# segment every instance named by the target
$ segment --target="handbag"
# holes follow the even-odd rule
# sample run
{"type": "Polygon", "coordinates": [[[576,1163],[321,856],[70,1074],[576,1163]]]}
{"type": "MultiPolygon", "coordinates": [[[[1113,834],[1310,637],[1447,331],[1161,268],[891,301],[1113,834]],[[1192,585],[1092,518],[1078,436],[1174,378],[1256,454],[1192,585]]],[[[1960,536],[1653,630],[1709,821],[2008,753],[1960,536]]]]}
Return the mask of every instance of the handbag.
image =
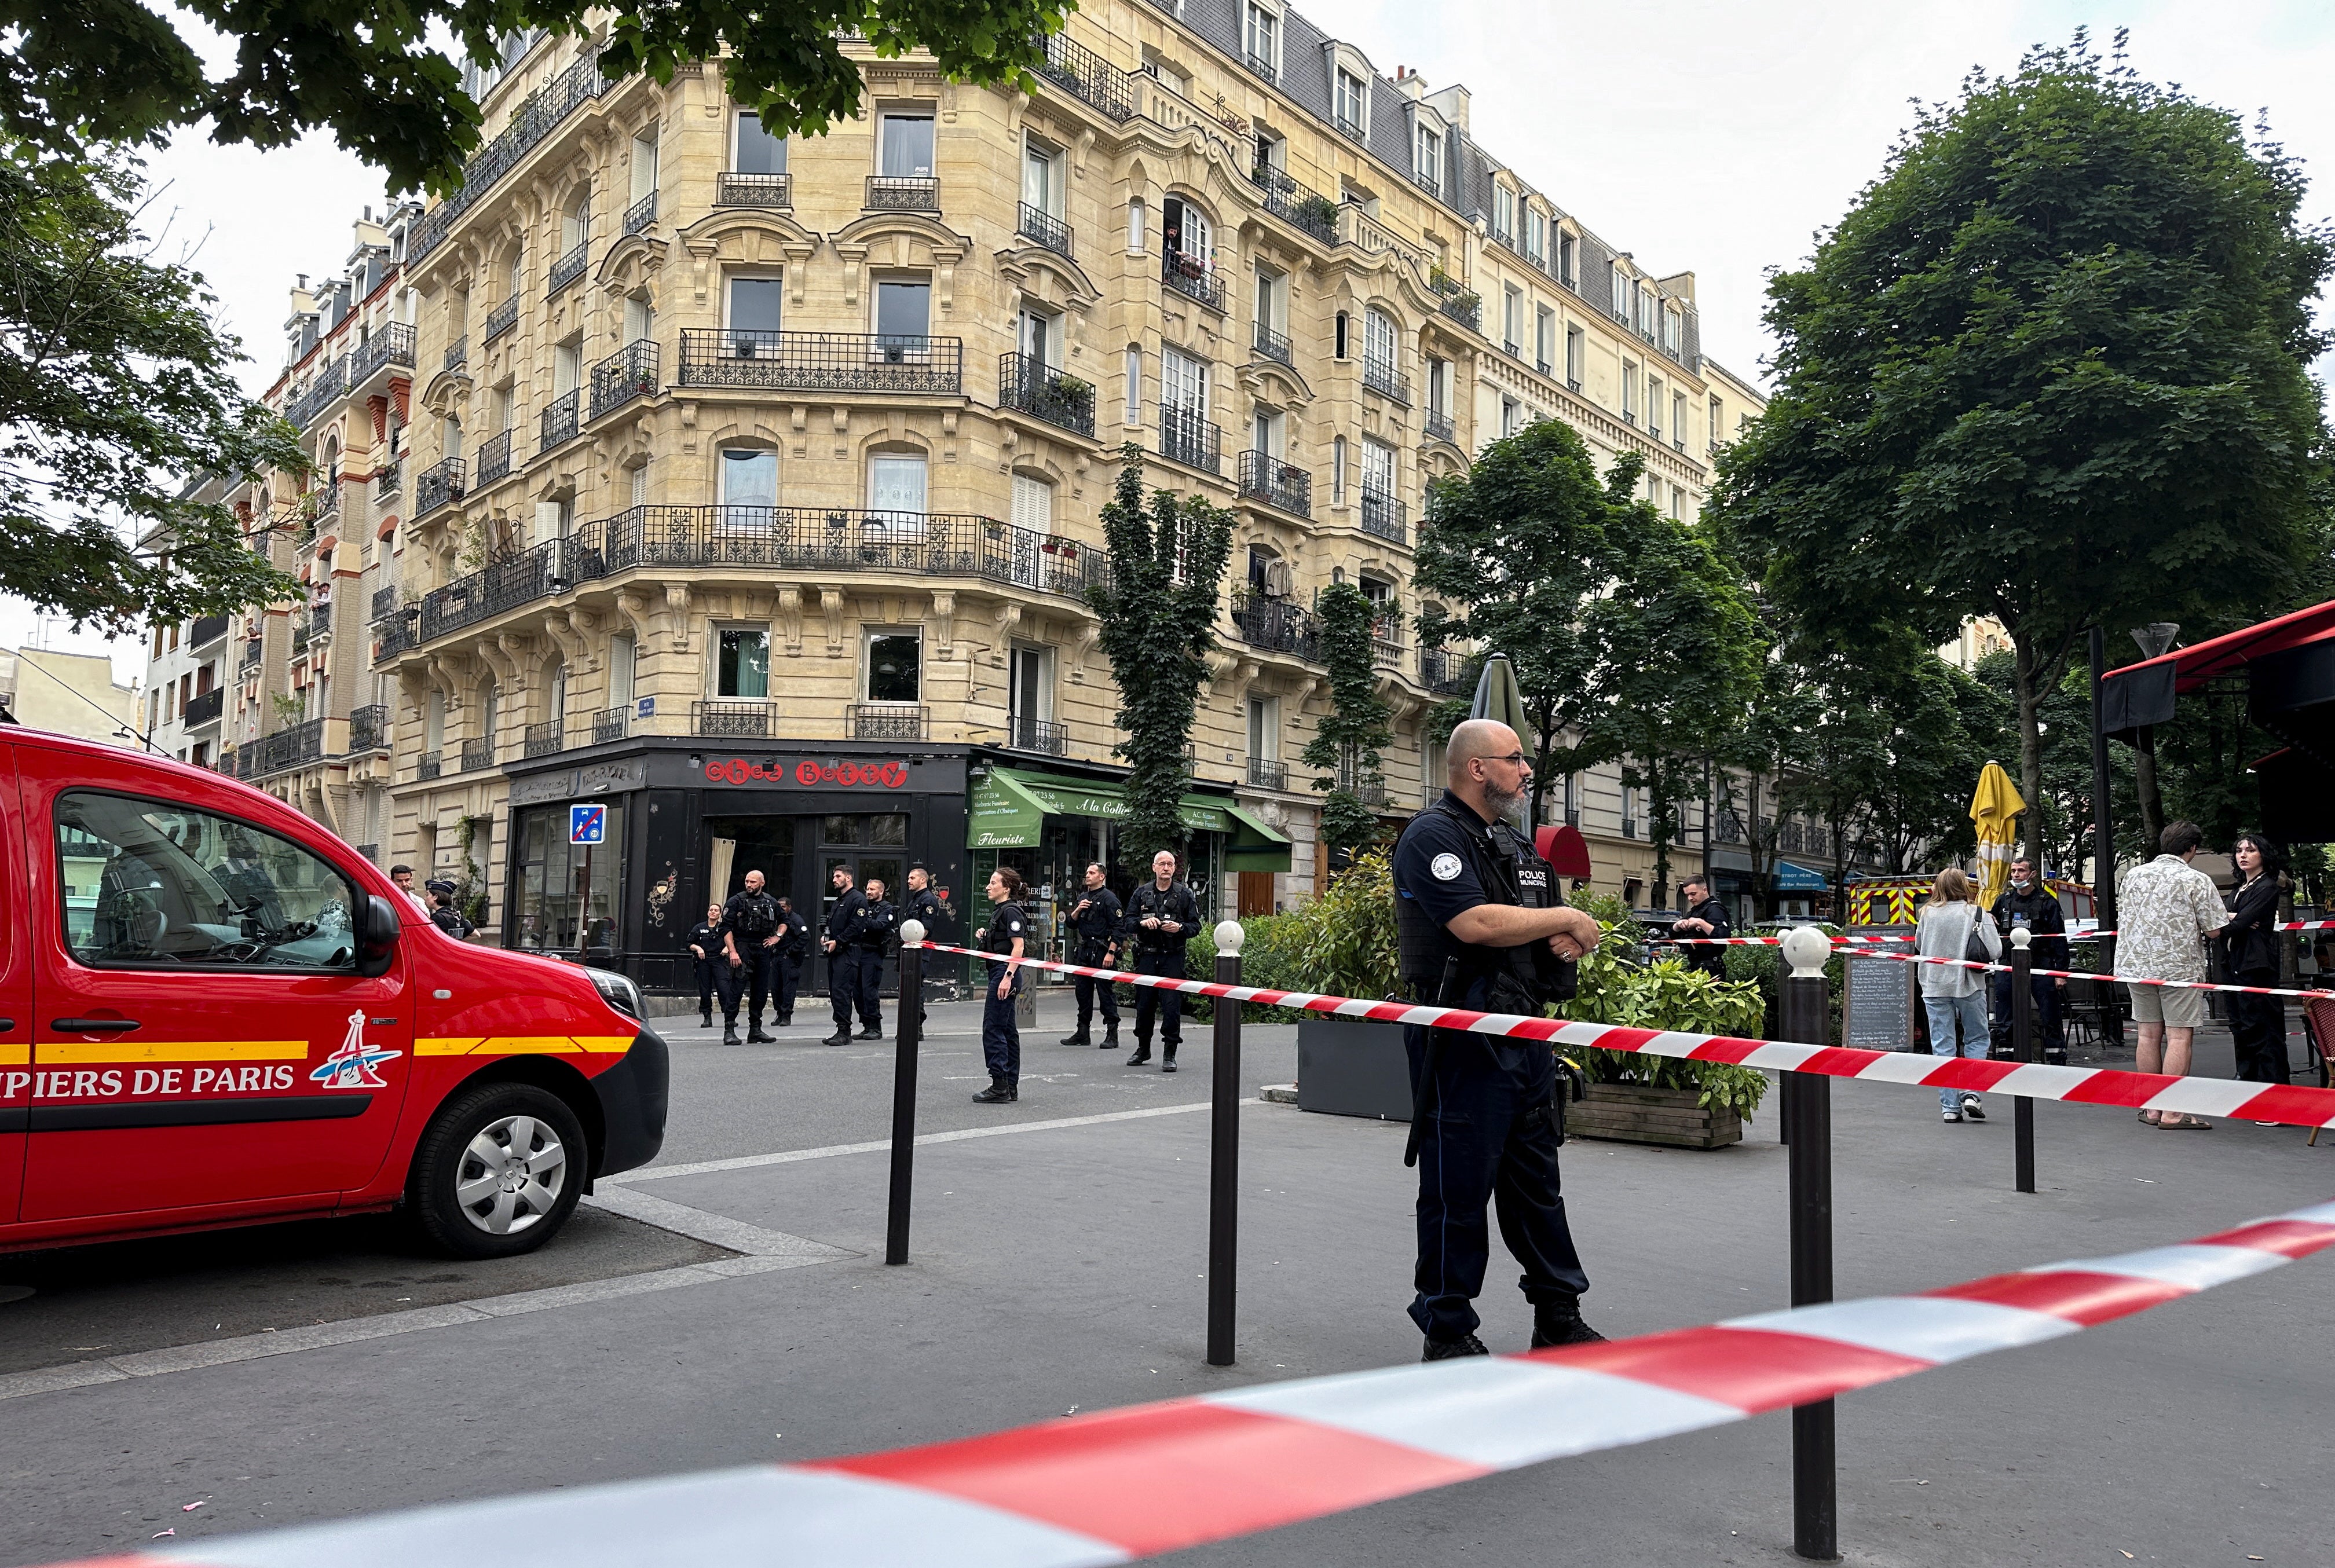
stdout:
{"type": "Polygon", "coordinates": [[[1991,917],[1973,905],[1971,923],[1966,934],[1963,954],[1965,961],[1990,964],[1995,962],[1994,955],[1988,952],[1981,933],[1980,923],[1991,917]]]}

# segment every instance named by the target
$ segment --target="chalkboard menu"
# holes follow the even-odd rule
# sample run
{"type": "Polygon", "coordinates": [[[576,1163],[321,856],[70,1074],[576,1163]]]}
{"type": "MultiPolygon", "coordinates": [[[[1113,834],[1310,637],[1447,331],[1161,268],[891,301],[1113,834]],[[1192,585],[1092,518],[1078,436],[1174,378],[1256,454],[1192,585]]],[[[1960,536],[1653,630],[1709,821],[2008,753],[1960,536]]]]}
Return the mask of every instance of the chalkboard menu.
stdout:
{"type": "MultiPolygon", "coordinates": [[[[1843,1045],[1876,1050],[1902,1050],[1914,1048],[1914,1011],[1917,965],[1858,953],[1852,944],[1844,956],[1843,1045]]],[[[1853,927],[1855,935],[1912,935],[1912,926],[1853,927]]],[[[1912,951],[1911,942],[1875,944],[1904,953],[1912,951]]]]}

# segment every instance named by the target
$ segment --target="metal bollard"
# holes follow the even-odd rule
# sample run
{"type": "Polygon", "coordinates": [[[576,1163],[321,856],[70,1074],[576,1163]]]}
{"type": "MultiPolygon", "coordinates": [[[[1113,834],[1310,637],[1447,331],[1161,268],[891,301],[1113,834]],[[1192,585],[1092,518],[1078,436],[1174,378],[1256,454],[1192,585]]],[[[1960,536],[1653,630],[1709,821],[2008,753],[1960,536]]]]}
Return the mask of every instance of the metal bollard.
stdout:
{"type": "Polygon", "coordinates": [[[924,1009],[922,975],[926,932],[922,923],[912,918],[901,924],[896,1039],[896,1064],[886,1255],[886,1263],[897,1266],[907,1262],[919,1046],[924,1009]]]}
{"type": "MultiPolygon", "coordinates": [[[[1241,1062],[1241,1003],[1219,999],[1215,1003],[1213,1040],[1210,1198],[1207,1299],[1207,1364],[1226,1367],[1235,1363],[1235,1339],[1241,1062]]],[[[1215,982],[1228,985],[1239,984],[1245,930],[1235,920],[1226,920],[1215,927],[1215,982]]]]}
{"type": "MultiPolygon", "coordinates": [[[[2032,979],[2031,932],[2024,925],[2014,927],[2010,934],[2011,1036],[2013,1059],[2022,1064],[2037,1061],[2032,979]]],[[[2014,1096],[2014,1164],[2015,1191],[2032,1195],[2036,1190],[2033,1106],[2031,1096],[2014,1096]]]]}
{"type": "MultiPolygon", "coordinates": [[[[1789,1121],[1790,1301],[1795,1308],[1833,1300],[1832,1191],[1829,1079],[1818,1073],[1784,1073],[1781,1092],[1789,1121]]],[[[1835,1405],[1828,1399],[1794,1408],[1792,1419],[1795,1552],[1802,1558],[1826,1562],[1838,1560],[1835,1405]]],[[[1803,927],[1786,934],[1781,951],[1791,970],[1782,983],[1781,1024],[1788,1040],[1808,1044],[1829,1046],[1829,997],[1823,967],[1833,948],[1822,933],[1803,927]]]]}

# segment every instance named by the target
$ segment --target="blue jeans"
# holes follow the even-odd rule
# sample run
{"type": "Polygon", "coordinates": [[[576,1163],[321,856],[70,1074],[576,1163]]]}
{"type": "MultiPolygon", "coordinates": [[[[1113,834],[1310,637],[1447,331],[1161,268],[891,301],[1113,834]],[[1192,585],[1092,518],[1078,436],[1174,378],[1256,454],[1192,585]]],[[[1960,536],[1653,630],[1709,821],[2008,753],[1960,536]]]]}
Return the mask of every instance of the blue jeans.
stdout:
{"type": "MultiPolygon", "coordinates": [[[[1933,1056],[1986,1059],[1990,1041],[1985,996],[1981,992],[1960,997],[1924,996],[1923,1002],[1927,1016],[1933,1056]],[[1956,1042],[1957,1020],[1960,1024],[1959,1053],[1956,1042]]],[[[1962,1094],[1972,1091],[1943,1087],[1939,1091],[1943,1110],[1958,1110],[1962,1094]]]]}

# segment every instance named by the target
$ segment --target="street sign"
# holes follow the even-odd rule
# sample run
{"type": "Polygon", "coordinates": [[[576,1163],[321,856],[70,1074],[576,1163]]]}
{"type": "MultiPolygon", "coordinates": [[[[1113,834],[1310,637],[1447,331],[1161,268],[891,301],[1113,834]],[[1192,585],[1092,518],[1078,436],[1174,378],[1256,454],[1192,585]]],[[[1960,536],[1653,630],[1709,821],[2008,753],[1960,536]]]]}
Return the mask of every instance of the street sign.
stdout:
{"type": "Polygon", "coordinates": [[[606,821],[606,804],[571,804],[568,841],[571,846],[596,846],[605,843],[606,821]]]}
{"type": "Polygon", "coordinates": [[[643,696],[636,700],[636,718],[644,720],[654,717],[655,700],[654,696],[643,696]]]}

